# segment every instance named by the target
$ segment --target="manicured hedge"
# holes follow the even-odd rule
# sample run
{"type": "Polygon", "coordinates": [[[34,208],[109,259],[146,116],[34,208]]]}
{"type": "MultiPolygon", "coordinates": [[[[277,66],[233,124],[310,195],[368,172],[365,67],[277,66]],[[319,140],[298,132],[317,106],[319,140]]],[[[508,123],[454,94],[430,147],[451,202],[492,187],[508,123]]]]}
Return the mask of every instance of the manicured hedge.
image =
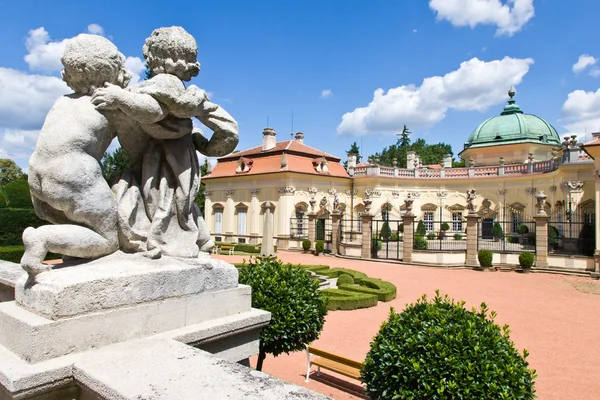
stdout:
{"type": "Polygon", "coordinates": [[[362,272],[349,269],[341,268],[332,268],[325,270],[319,271],[319,274],[326,276],[330,278],[336,278],[345,273],[351,275],[353,278],[355,283],[359,284],[363,278],[367,278],[368,276],[362,272]]]}
{"type": "Polygon", "coordinates": [[[304,265],[298,264],[297,266],[300,268],[307,270],[309,270],[316,273],[316,274],[320,274],[320,272],[326,270],[330,269],[330,267],[326,265],[304,265]]]}
{"type": "Polygon", "coordinates": [[[374,278],[363,278],[360,285],[352,285],[338,284],[338,288],[342,290],[347,291],[370,294],[376,295],[379,301],[385,302],[390,301],[396,298],[396,293],[397,289],[396,286],[389,282],[374,278]]]}
{"type": "Polygon", "coordinates": [[[344,273],[339,276],[337,280],[337,286],[339,287],[343,285],[354,285],[354,280],[352,276],[348,274],[344,273]]]}
{"type": "MultiPolygon", "coordinates": [[[[219,242],[215,242],[215,246],[221,247],[222,246],[235,246],[234,252],[241,252],[255,254],[259,254],[261,249],[261,244],[249,244],[233,243],[219,242]]],[[[229,255],[229,250],[223,250],[218,253],[224,255],[229,255]]],[[[277,246],[274,246],[274,251],[277,252],[277,246]]]]}
{"type": "MultiPolygon", "coordinates": [[[[21,246],[4,246],[0,247],[0,260],[11,261],[9,262],[19,263],[24,253],[24,246],[20,245],[21,246]]],[[[47,253],[46,260],[60,259],[61,255],[56,254],[52,253],[47,253]]]]}
{"type": "Polygon", "coordinates": [[[16,179],[2,186],[2,190],[6,197],[0,195],[0,208],[16,208],[33,209],[33,206],[29,188],[26,177],[23,179],[16,179]]]}
{"type": "Polygon", "coordinates": [[[353,310],[361,308],[368,308],[377,305],[378,300],[376,295],[363,293],[354,293],[338,289],[325,289],[321,291],[325,296],[327,300],[327,309],[331,311],[336,310],[353,310]]]}
{"type": "Polygon", "coordinates": [[[0,208],[0,246],[5,246],[22,245],[22,233],[28,226],[37,227],[48,223],[38,218],[33,209],[24,209],[0,208]]]}

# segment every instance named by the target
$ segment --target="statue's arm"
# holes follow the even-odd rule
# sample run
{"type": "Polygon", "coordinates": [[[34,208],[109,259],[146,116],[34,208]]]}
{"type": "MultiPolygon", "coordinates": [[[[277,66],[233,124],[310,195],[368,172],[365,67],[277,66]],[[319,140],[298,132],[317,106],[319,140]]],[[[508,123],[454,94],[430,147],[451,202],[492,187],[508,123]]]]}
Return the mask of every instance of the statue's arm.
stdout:
{"type": "Polygon", "coordinates": [[[97,89],[92,96],[91,102],[99,110],[110,110],[119,109],[131,118],[136,121],[143,124],[151,124],[163,120],[168,114],[168,109],[153,97],[149,94],[137,93],[133,93],[115,85],[107,84],[104,88],[97,89]]]}
{"type": "Polygon", "coordinates": [[[194,132],[193,139],[196,150],[207,156],[214,157],[218,157],[226,155],[232,152],[239,142],[238,127],[237,123],[230,114],[218,105],[206,100],[198,108],[195,116],[206,126],[214,132],[210,139],[208,139],[198,132],[194,132]]]}

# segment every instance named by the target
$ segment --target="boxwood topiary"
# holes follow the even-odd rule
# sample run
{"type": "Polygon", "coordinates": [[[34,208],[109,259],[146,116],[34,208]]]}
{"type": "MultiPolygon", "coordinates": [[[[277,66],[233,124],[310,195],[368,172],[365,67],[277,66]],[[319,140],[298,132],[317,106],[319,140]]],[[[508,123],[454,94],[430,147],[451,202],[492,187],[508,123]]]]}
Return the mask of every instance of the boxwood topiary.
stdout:
{"type": "Polygon", "coordinates": [[[443,223],[442,223],[440,227],[441,231],[447,232],[450,228],[449,224],[445,222],[443,223]]]}
{"type": "Polygon", "coordinates": [[[536,371],[528,368],[527,349],[521,355],[510,339],[510,328],[506,325],[501,327],[494,323],[495,312],[489,312],[486,304],[482,303],[479,310],[465,310],[463,301],[456,303],[447,296],[442,297],[437,293],[430,303],[425,295],[415,303],[408,305],[402,313],[396,314],[392,308],[388,320],[384,322],[372,343],[361,373],[368,395],[374,399],[534,399],[536,371]]]}
{"type": "Polygon", "coordinates": [[[396,296],[397,289],[396,286],[389,282],[374,278],[363,278],[360,283],[360,285],[340,285],[338,278],[338,288],[341,290],[362,293],[372,294],[376,295],[379,301],[387,302],[393,300],[396,296]]]}
{"type": "Polygon", "coordinates": [[[304,239],[302,242],[302,247],[305,252],[308,252],[310,249],[312,243],[311,242],[309,239],[304,239]]]}
{"type": "Polygon", "coordinates": [[[360,284],[363,278],[367,278],[366,274],[362,272],[354,270],[342,268],[332,268],[330,269],[322,270],[318,272],[321,276],[322,275],[326,276],[330,278],[336,278],[343,274],[347,274],[353,277],[354,283],[360,284]]]}
{"type": "Polygon", "coordinates": [[[431,232],[427,234],[427,238],[428,240],[432,240],[436,239],[436,234],[432,232],[431,232]]]}
{"type": "Polygon", "coordinates": [[[428,248],[428,244],[426,239],[422,236],[415,236],[414,238],[413,249],[418,250],[425,250],[428,248]]]}
{"type": "Polygon", "coordinates": [[[503,232],[502,227],[499,222],[495,222],[492,227],[491,233],[494,238],[500,238],[503,236],[503,232]]]}
{"type": "Polygon", "coordinates": [[[333,311],[334,310],[353,310],[361,308],[368,308],[377,305],[378,300],[376,295],[363,293],[357,293],[336,289],[325,289],[321,291],[325,296],[327,300],[327,310],[333,311]]]}
{"type": "Polygon", "coordinates": [[[489,250],[480,250],[478,253],[478,260],[481,266],[481,267],[488,268],[492,267],[493,259],[493,253],[489,250]]]}
{"type": "Polygon", "coordinates": [[[416,232],[415,231],[415,236],[425,236],[426,234],[426,228],[422,220],[418,222],[416,232]]]}
{"type": "Polygon", "coordinates": [[[554,249],[558,244],[559,233],[557,228],[553,226],[548,226],[548,243],[549,249],[554,249]]]}
{"type": "Polygon", "coordinates": [[[346,273],[341,273],[337,279],[337,285],[352,285],[354,284],[354,280],[352,276],[351,275],[346,273]]]}
{"type": "Polygon", "coordinates": [[[535,257],[533,253],[529,252],[521,252],[519,256],[519,264],[522,269],[529,269],[533,266],[535,259],[535,257]]]}
{"type": "Polygon", "coordinates": [[[517,226],[516,232],[519,234],[523,235],[529,233],[529,229],[527,225],[525,224],[521,224],[517,226]]]}
{"type": "Polygon", "coordinates": [[[315,243],[315,253],[318,254],[322,253],[324,249],[324,242],[321,240],[317,240],[315,243]]]}
{"type": "Polygon", "coordinates": [[[459,233],[455,233],[454,235],[454,239],[457,240],[462,240],[462,235],[459,233]]]}
{"type": "Polygon", "coordinates": [[[508,242],[512,244],[518,244],[519,242],[519,237],[515,235],[510,235],[508,238],[508,242]]]}

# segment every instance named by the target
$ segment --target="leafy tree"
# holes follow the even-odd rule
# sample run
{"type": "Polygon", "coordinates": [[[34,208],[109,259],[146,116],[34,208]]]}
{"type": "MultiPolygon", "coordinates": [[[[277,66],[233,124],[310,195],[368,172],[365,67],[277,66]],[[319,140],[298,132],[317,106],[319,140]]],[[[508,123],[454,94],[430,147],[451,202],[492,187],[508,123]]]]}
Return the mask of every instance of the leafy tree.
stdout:
{"type": "MultiPolygon", "coordinates": [[[[19,178],[13,180],[6,184],[0,186],[0,208],[15,208],[32,209],[33,207],[28,183],[25,175],[23,175],[19,178]]],[[[0,232],[2,229],[0,224],[0,232]]]]}
{"type": "MultiPolygon", "coordinates": [[[[199,191],[194,201],[200,209],[203,216],[205,212],[204,207],[205,209],[205,184],[201,179],[199,191]]],[[[200,165],[200,176],[202,177],[208,175],[209,165],[208,159],[205,157],[204,163],[200,165]]]]}
{"type": "Polygon", "coordinates": [[[13,160],[9,159],[0,159],[0,185],[2,185],[19,178],[23,176],[23,173],[20,167],[13,160]]]}
{"type": "Polygon", "coordinates": [[[426,228],[422,220],[420,220],[417,225],[415,236],[425,236],[426,234],[426,228]]]}
{"type": "Polygon", "coordinates": [[[494,238],[502,238],[504,233],[503,232],[502,226],[497,222],[496,221],[493,225],[491,233],[494,238]]]}
{"type": "Polygon", "coordinates": [[[108,152],[104,154],[101,165],[102,173],[104,178],[110,184],[113,179],[118,175],[118,173],[124,169],[132,166],[128,153],[121,147],[118,147],[112,154],[108,152]]]}
{"type": "Polygon", "coordinates": [[[403,130],[398,136],[399,136],[398,140],[397,145],[401,147],[408,147],[410,144],[410,137],[411,133],[407,127],[408,126],[404,125],[403,130]]]}
{"type": "Polygon", "coordinates": [[[385,241],[389,240],[392,234],[391,228],[390,227],[388,221],[384,221],[383,225],[380,231],[380,235],[381,239],[385,240],[385,241]]]}
{"type": "Polygon", "coordinates": [[[508,325],[500,326],[494,322],[497,313],[489,310],[486,304],[482,303],[479,309],[466,310],[464,302],[456,302],[437,293],[430,302],[425,295],[398,314],[391,310],[388,320],[384,322],[371,344],[361,373],[368,397],[375,399],[534,399],[536,371],[529,368],[527,349],[521,354],[512,342],[508,325]]]}
{"type": "Polygon", "coordinates": [[[147,61],[144,65],[145,65],[144,76],[144,80],[148,80],[152,78],[153,75],[152,72],[148,66],[148,65],[147,61]]]}
{"type": "Polygon", "coordinates": [[[466,165],[465,159],[462,158],[458,161],[453,161],[452,163],[452,167],[455,168],[464,168],[466,165]]]}
{"type": "Polygon", "coordinates": [[[375,153],[374,157],[380,157],[380,165],[387,166],[393,166],[393,159],[396,158],[398,167],[403,168],[407,167],[406,157],[408,151],[414,151],[420,158],[423,165],[438,164],[443,159],[446,154],[452,154],[452,150],[450,145],[444,143],[428,144],[424,139],[420,138],[407,146],[403,146],[402,143],[403,138],[401,137],[396,144],[384,148],[381,153],[375,153]]]}
{"type": "MultiPolygon", "coordinates": [[[[354,141],[351,145],[350,149],[346,152],[349,153],[357,154],[357,157],[356,162],[359,163],[362,158],[361,154],[360,153],[360,149],[357,143],[355,142],[354,141]]],[[[344,168],[347,168],[347,161],[345,161],[343,162],[344,168]]]]}
{"type": "Polygon", "coordinates": [[[251,286],[252,290],[252,307],[261,309],[271,312],[271,322],[261,331],[258,358],[256,369],[260,371],[267,353],[277,356],[282,353],[304,350],[304,344],[309,344],[318,338],[323,328],[326,312],[326,300],[318,289],[319,285],[318,281],[309,277],[304,270],[290,264],[283,264],[281,260],[272,257],[266,258],[257,257],[239,269],[239,283],[251,286]]]}

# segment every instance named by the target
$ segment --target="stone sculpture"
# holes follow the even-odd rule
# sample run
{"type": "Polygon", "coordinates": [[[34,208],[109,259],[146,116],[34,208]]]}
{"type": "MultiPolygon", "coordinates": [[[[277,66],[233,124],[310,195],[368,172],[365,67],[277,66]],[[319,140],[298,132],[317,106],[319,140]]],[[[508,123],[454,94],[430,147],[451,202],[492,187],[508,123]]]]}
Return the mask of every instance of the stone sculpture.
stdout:
{"type": "Polygon", "coordinates": [[[199,73],[196,41],[182,27],[157,28],[147,40],[143,52],[153,78],[126,89],[130,77],[123,67],[124,57],[109,40],[96,35],[80,35],[69,42],[62,59],[64,67],[63,78],[76,93],[60,98],[47,117],[30,164],[30,184],[37,215],[57,225],[26,229],[23,236],[26,251],[22,261],[23,268],[33,275],[49,268],[41,263],[48,251],[81,258],[98,258],[112,253],[119,249],[132,253],[139,252],[151,258],[167,255],[192,258],[214,246],[199,209],[193,202],[199,190],[200,174],[196,150],[208,156],[222,156],[233,151],[238,142],[238,127],[234,119],[219,106],[211,102],[204,91],[193,85],[187,87],[183,84],[199,73]],[[115,134],[130,156],[133,167],[123,172],[112,191],[102,177],[99,162],[115,134]],[[209,141],[199,130],[193,130],[191,117],[195,117],[214,132],[209,141]]]}
{"type": "Polygon", "coordinates": [[[476,197],[476,193],[475,189],[471,189],[467,191],[467,199],[466,197],[467,204],[467,208],[470,214],[475,212],[473,201],[474,201],[476,197]]]}

